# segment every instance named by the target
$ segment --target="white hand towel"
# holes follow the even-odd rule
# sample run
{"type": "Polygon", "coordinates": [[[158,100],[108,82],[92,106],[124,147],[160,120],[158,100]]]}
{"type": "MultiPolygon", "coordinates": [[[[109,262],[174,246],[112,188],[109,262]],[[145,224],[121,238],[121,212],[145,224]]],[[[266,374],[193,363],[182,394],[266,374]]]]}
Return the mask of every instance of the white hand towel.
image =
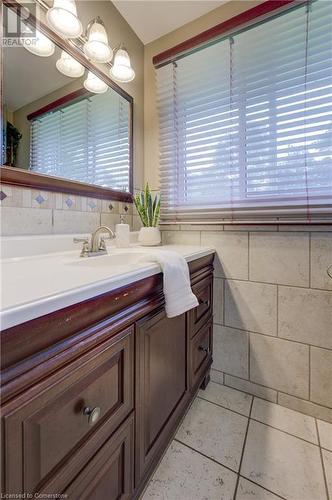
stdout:
{"type": "Polygon", "coordinates": [[[167,250],[158,250],[149,252],[142,259],[143,261],[150,262],[155,262],[159,264],[163,272],[163,288],[165,299],[165,308],[167,317],[171,318],[179,315],[195,307],[199,304],[197,299],[191,289],[189,270],[188,265],[183,256],[175,252],[167,250]]]}

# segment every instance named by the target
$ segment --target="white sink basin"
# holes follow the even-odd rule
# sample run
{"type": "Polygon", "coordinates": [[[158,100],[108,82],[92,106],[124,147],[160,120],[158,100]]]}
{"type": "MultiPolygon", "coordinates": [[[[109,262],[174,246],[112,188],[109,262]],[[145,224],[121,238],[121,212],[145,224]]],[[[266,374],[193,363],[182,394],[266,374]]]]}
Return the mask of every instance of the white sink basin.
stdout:
{"type": "MultiPolygon", "coordinates": [[[[140,247],[134,243],[127,249],[120,249],[107,242],[108,255],[102,256],[83,258],[78,257],[82,246],[73,244],[73,235],[48,235],[39,236],[4,237],[0,239],[1,258],[0,263],[0,289],[5,290],[0,299],[0,319],[1,327],[5,329],[94,297],[103,294],[141,280],[160,272],[160,267],[149,260],[148,254],[152,249],[140,247]]],[[[159,249],[173,250],[184,256],[188,262],[213,253],[213,248],[183,245],[165,245],[159,249]]],[[[159,247],[155,247],[152,251],[158,251],[159,247]]]]}
{"type": "Polygon", "coordinates": [[[143,262],[146,266],[147,260],[143,261],[143,257],[147,255],[142,252],[134,252],[112,253],[112,250],[108,255],[104,255],[100,256],[79,258],[67,263],[67,265],[71,265],[78,266],[86,268],[107,268],[116,266],[128,266],[135,265],[143,262]]]}

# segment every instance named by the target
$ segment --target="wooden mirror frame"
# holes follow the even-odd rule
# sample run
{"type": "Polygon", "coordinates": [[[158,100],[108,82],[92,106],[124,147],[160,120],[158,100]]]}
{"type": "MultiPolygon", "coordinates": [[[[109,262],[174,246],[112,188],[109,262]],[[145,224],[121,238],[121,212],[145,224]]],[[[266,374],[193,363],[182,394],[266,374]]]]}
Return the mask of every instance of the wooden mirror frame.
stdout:
{"type": "MultiPolygon", "coordinates": [[[[33,172],[15,167],[2,165],[0,171],[1,183],[23,187],[57,192],[61,192],[90,197],[127,202],[132,202],[133,186],[133,97],[126,92],[100,69],[87,59],[77,43],[68,41],[58,35],[43,22],[30,13],[30,16],[27,21],[34,27],[38,26],[38,30],[44,34],[59,47],[64,50],[74,58],[87,69],[91,71],[101,79],[111,88],[129,102],[129,157],[130,161],[129,178],[129,192],[124,192],[91,184],[80,182],[33,172]]],[[[18,14],[21,6],[19,0],[2,0],[3,5],[17,12],[18,14]]],[[[3,97],[2,84],[2,70],[3,66],[1,58],[1,98],[3,97]]],[[[43,9],[43,5],[39,2],[36,2],[39,8],[43,9]]]]}

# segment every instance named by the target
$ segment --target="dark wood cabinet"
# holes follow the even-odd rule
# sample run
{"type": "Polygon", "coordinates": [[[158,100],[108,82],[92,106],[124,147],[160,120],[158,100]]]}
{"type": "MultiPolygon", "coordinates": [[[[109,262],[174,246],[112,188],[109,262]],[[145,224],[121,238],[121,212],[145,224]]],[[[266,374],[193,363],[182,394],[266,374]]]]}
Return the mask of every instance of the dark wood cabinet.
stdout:
{"type": "Polygon", "coordinates": [[[138,498],[170,441],[199,387],[207,381],[212,358],[212,288],[213,254],[190,263],[192,287],[200,302],[197,308],[175,318],[166,318],[162,288],[162,275],[157,275],[51,314],[1,332],[2,361],[1,384],[2,411],[1,428],[1,491],[8,494],[21,493],[66,494],[68,499],[108,500],[138,498]]]}
{"type": "Polygon", "coordinates": [[[5,435],[5,459],[7,465],[5,475],[7,491],[44,492],[59,492],[66,484],[69,469],[71,474],[79,471],[82,466],[133,409],[134,381],[133,377],[134,355],[133,342],[133,327],[121,334],[121,340],[113,339],[108,341],[100,348],[91,351],[86,358],[72,364],[70,374],[57,373],[57,381],[51,376],[36,394],[30,390],[24,394],[24,398],[17,398],[4,408],[3,423],[5,435]]]}
{"type": "Polygon", "coordinates": [[[118,430],[103,446],[71,484],[66,488],[64,492],[70,500],[126,500],[132,497],[134,486],[133,480],[134,474],[134,418],[132,414],[118,430]]]}
{"type": "Polygon", "coordinates": [[[171,319],[166,317],[164,310],[147,318],[138,323],[136,331],[136,381],[138,389],[136,395],[136,446],[137,450],[136,459],[136,483],[138,483],[155,460],[159,450],[164,448],[160,445],[169,439],[170,434],[182,413],[183,403],[188,391],[187,374],[187,349],[186,318],[185,314],[171,319]]]}

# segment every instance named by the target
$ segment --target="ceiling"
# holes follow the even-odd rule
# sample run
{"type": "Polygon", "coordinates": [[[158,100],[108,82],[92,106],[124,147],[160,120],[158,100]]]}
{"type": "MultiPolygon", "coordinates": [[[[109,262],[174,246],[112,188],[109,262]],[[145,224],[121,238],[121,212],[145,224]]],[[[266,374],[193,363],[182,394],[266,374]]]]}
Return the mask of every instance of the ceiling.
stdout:
{"type": "Polygon", "coordinates": [[[143,43],[146,44],[176,29],[218,7],[229,0],[172,0],[168,1],[162,0],[113,0],[114,5],[132,28],[143,43]]]}

